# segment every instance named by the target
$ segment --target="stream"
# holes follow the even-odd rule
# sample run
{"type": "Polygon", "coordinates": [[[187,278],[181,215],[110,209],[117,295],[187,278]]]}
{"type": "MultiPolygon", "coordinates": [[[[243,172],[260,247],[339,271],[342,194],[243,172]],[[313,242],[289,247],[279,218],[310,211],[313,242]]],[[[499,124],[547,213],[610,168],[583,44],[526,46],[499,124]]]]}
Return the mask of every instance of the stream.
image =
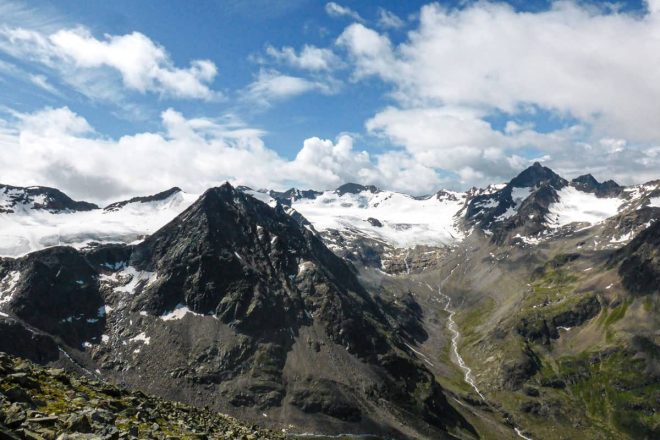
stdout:
{"type": "MultiPolygon", "coordinates": [[[[464,371],[464,381],[472,387],[482,400],[487,401],[478,388],[475,381],[471,368],[469,368],[460,354],[458,348],[458,341],[461,336],[458,326],[454,320],[455,311],[451,309],[451,298],[442,292],[440,287],[438,287],[438,293],[445,302],[444,311],[449,314],[447,327],[452,334],[451,343],[451,347],[459,367],[464,371]]],[[[520,428],[515,425],[513,428],[516,434],[521,438],[525,440],[532,440],[530,437],[526,436],[520,428]]],[[[450,274],[445,278],[441,284],[442,285],[449,279],[455,270],[460,265],[456,265],[450,272],[450,274]]]]}
{"type": "Polygon", "coordinates": [[[453,318],[455,313],[455,311],[450,308],[451,298],[438,289],[438,293],[446,302],[443,310],[449,313],[447,328],[452,332],[451,346],[459,367],[464,371],[464,381],[469,384],[480,397],[482,400],[486,400],[476,385],[471,368],[468,367],[458,350],[458,341],[461,336],[458,327],[453,318]]]}

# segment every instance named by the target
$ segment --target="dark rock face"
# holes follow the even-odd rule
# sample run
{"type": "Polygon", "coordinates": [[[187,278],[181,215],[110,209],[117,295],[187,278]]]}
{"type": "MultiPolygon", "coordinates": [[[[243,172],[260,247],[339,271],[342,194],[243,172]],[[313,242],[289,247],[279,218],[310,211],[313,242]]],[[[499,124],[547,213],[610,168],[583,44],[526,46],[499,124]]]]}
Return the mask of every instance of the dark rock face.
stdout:
{"type": "Polygon", "coordinates": [[[453,194],[449,192],[443,190],[439,190],[435,195],[436,198],[441,201],[447,200],[452,201],[458,201],[457,197],[453,194]]]}
{"type": "Polygon", "coordinates": [[[75,201],[62,192],[54,188],[37,186],[24,188],[6,185],[0,185],[0,193],[3,193],[8,202],[0,206],[0,213],[13,213],[18,205],[23,205],[30,209],[39,209],[57,212],[69,210],[74,211],[87,211],[99,208],[96,204],[80,201],[75,201]]]}
{"type": "Polygon", "coordinates": [[[322,413],[342,420],[356,422],[361,419],[361,412],[359,408],[353,401],[350,391],[343,385],[339,383],[327,380],[308,378],[299,384],[304,386],[295,387],[291,399],[291,404],[299,408],[306,413],[322,413]]]}
{"type": "Polygon", "coordinates": [[[272,198],[276,200],[280,203],[285,206],[291,206],[291,202],[302,199],[314,199],[323,193],[322,192],[311,190],[300,190],[295,188],[291,188],[288,190],[283,192],[273,191],[269,191],[268,193],[272,198]]]}
{"type": "Polygon", "coordinates": [[[369,217],[367,220],[367,222],[373,226],[378,227],[382,227],[383,225],[379,220],[375,218],[369,217]]]}
{"type": "Polygon", "coordinates": [[[340,196],[348,193],[353,194],[357,194],[364,191],[368,191],[372,193],[376,193],[380,190],[375,186],[371,185],[365,186],[359,184],[353,183],[347,183],[342,185],[334,191],[340,196]]]}
{"type": "Polygon", "coordinates": [[[550,317],[539,314],[527,317],[521,319],[517,326],[517,332],[526,339],[532,341],[537,341],[547,345],[553,339],[557,339],[559,335],[558,327],[571,327],[578,326],[597,315],[601,309],[600,301],[594,296],[586,296],[580,300],[568,310],[562,311],[550,317]]]}
{"type": "Polygon", "coordinates": [[[593,193],[599,197],[613,197],[619,195],[624,189],[614,181],[610,180],[600,183],[590,174],[586,174],[576,178],[571,181],[571,185],[584,192],[593,193]]]}
{"type": "Polygon", "coordinates": [[[0,279],[12,270],[20,273],[20,280],[14,288],[14,292],[8,305],[10,310],[18,317],[38,329],[60,337],[70,346],[79,347],[82,342],[99,337],[102,331],[105,317],[104,305],[99,289],[96,271],[79,252],[72,248],[56,247],[36,252],[15,261],[10,260],[0,267],[0,279]]]}
{"type": "Polygon", "coordinates": [[[57,360],[59,356],[58,347],[51,337],[28,329],[24,326],[10,318],[0,317],[0,352],[4,352],[13,353],[18,356],[40,363],[45,363],[57,360]]]}
{"type": "Polygon", "coordinates": [[[629,243],[614,254],[610,260],[610,263],[620,265],[618,271],[624,287],[632,293],[641,295],[657,293],[660,292],[660,221],[655,221],[653,224],[640,233],[629,243]]]}
{"type": "Polygon", "coordinates": [[[502,366],[502,385],[505,389],[512,390],[517,390],[530,378],[536,374],[541,369],[541,362],[535,353],[526,345],[523,350],[514,357],[505,361],[502,366]]]}
{"type": "Polygon", "coordinates": [[[104,208],[105,211],[115,211],[120,209],[124,206],[131,203],[144,203],[156,201],[164,200],[177,193],[182,191],[179,187],[174,187],[169,189],[153,195],[147,196],[135,197],[128,200],[113,203],[109,205],[104,208]]]}
{"type": "Polygon", "coordinates": [[[369,300],[349,266],[329,251],[314,234],[299,226],[280,207],[273,209],[225,185],[208,191],[188,210],[136,248],[131,258],[130,265],[168,275],[161,282],[144,292],[143,309],[157,316],[171,310],[178,304],[185,304],[196,313],[215,314],[223,321],[244,331],[270,332],[275,327],[296,327],[306,322],[305,307],[311,314],[324,307],[329,307],[328,298],[334,294],[349,297],[362,303],[369,300]],[[322,297],[301,295],[300,290],[314,287],[323,283],[332,293],[322,297]],[[299,274],[299,265],[308,262],[310,275],[299,274]]]}

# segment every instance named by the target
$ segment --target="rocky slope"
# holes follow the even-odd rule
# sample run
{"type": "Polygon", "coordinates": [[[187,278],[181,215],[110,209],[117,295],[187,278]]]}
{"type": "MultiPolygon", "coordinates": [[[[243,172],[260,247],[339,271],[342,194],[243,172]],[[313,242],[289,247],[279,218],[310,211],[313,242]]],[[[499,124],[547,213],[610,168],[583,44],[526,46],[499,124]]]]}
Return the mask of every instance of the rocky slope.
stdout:
{"type": "Polygon", "coordinates": [[[34,440],[99,439],[135,439],[139,438],[162,439],[198,439],[273,440],[286,438],[283,434],[244,424],[231,417],[175,402],[168,401],[136,391],[119,388],[110,384],[67,373],[63,369],[41,367],[24,360],[0,352],[0,438],[9,440],[30,439],[34,440]]]}

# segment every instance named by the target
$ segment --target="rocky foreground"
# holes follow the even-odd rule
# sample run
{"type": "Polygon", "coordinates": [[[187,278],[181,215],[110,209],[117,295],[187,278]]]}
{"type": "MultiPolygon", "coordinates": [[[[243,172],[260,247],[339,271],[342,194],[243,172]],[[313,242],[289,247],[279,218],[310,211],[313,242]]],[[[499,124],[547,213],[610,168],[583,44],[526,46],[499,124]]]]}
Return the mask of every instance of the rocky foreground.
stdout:
{"type": "Polygon", "coordinates": [[[104,383],[69,374],[60,369],[41,367],[24,360],[0,352],[0,440],[27,439],[35,440],[96,439],[233,439],[241,440],[282,439],[285,435],[244,424],[231,417],[180,403],[163,400],[138,391],[133,392],[104,383]]]}

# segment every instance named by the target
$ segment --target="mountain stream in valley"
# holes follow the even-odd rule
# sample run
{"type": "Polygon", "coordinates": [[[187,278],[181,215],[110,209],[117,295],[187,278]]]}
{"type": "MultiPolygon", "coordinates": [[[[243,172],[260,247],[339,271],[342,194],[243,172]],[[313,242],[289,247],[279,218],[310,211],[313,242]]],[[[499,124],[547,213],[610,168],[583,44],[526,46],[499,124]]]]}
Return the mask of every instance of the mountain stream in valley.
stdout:
{"type": "MultiPolygon", "coordinates": [[[[472,387],[482,400],[487,401],[476,384],[471,368],[467,366],[458,349],[458,342],[461,336],[458,326],[454,320],[455,310],[451,309],[451,298],[442,292],[441,287],[438,287],[438,293],[445,302],[444,311],[448,313],[448,322],[447,327],[452,334],[451,343],[451,347],[458,365],[464,373],[464,381],[472,387]]],[[[514,425],[514,432],[521,438],[527,440],[532,440],[530,437],[526,436],[520,428],[514,425]]],[[[441,284],[442,285],[453,273],[458,266],[458,265],[450,271],[450,273],[441,284]]]]}

